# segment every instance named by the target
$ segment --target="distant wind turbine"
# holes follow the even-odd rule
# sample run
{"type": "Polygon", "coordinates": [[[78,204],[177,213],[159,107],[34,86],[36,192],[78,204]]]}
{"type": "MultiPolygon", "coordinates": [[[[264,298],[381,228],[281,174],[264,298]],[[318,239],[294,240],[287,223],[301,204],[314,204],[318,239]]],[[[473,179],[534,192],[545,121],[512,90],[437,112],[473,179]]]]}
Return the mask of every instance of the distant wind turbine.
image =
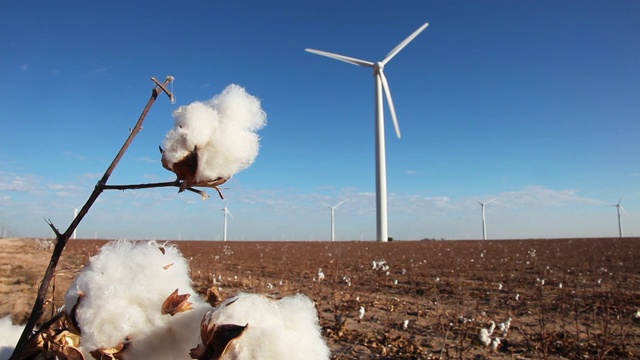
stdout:
{"type": "Polygon", "coordinates": [[[621,197],[619,201],[617,204],[613,205],[608,205],[617,208],[617,213],[619,232],[619,237],[622,238],[623,236],[623,230],[621,220],[621,210],[624,211],[625,211],[621,204],[621,199],[622,201],[621,197]]]}
{"type": "MultiPolygon", "coordinates": [[[[72,236],[72,239],[76,239],[77,237],[77,229],[78,228],[74,229],[72,236]]],[[[77,216],[78,214],[78,208],[74,208],[74,215],[73,219],[74,221],[77,216]]]]}
{"type": "Polygon", "coordinates": [[[335,236],[334,217],[335,209],[339,206],[343,204],[346,201],[343,201],[333,206],[331,206],[325,203],[321,203],[324,205],[330,208],[331,210],[331,241],[334,242],[335,240],[335,236]]]}
{"type": "Polygon", "coordinates": [[[376,200],[377,222],[377,241],[384,242],[388,241],[387,200],[386,153],[385,148],[384,113],[382,94],[383,88],[387,100],[395,129],[396,134],[399,139],[401,135],[388,83],[383,71],[385,65],[429,25],[425,23],[386,55],[386,57],[380,62],[373,62],[367,61],[323,51],[311,49],[304,49],[308,52],[346,62],[352,64],[372,68],[375,79],[375,87],[376,159],[376,200]]]}
{"type": "Polygon", "coordinates": [[[485,205],[497,199],[495,198],[492,199],[485,202],[484,203],[477,200],[476,201],[481,205],[482,217],[482,224],[483,240],[486,240],[486,226],[485,209],[485,205]]]}
{"type": "Polygon", "coordinates": [[[228,209],[226,204],[225,206],[222,210],[224,214],[223,229],[223,241],[227,242],[227,215],[233,217],[229,210],[228,209]]]}

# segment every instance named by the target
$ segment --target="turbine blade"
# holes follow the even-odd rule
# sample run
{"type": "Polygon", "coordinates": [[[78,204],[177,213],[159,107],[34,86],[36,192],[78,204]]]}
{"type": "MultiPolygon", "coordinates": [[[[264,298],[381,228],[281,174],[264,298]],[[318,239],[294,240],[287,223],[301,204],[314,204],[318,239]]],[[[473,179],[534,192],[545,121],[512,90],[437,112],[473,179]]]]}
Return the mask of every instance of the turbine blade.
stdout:
{"type": "Polygon", "coordinates": [[[331,207],[331,206],[323,202],[321,202],[321,204],[327,207],[331,207]]]}
{"type": "Polygon", "coordinates": [[[382,65],[386,64],[399,52],[410,42],[424,30],[429,24],[430,23],[425,23],[397,46],[387,54],[385,58],[381,61],[382,65]]]}
{"type": "Polygon", "coordinates": [[[383,87],[389,107],[392,117],[392,119],[396,134],[398,138],[401,138],[401,135],[395,109],[391,95],[387,80],[382,69],[378,73],[379,77],[380,76],[383,87]]]}
{"type": "Polygon", "coordinates": [[[341,201],[341,202],[337,204],[332,208],[336,208],[344,203],[345,203],[345,201],[341,201]]]}
{"type": "Polygon", "coordinates": [[[487,204],[497,199],[498,198],[492,198],[492,199],[484,203],[487,204]]]}
{"type": "Polygon", "coordinates": [[[349,63],[355,65],[363,66],[368,67],[374,67],[374,63],[367,61],[355,58],[345,56],[324,51],[306,48],[305,51],[319,55],[331,58],[349,63]]]}

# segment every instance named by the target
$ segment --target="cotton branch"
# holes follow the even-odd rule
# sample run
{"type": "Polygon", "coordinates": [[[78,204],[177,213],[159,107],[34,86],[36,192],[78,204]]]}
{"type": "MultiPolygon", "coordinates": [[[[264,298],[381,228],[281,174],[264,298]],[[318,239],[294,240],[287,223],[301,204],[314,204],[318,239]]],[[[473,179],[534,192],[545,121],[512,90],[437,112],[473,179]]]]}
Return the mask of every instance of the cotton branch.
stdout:
{"type": "Polygon", "coordinates": [[[142,128],[142,125],[151,107],[159,95],[164,92],[173,101],[173,94],[167,90],[166,86],[174,80],[173,76],[168,76],[163,84],[159,83],[158,80],[152,77],[152,81],[156,84],[152,90],[152,94],[135,126],[130,132],[128,137],[118,153],[95,187],[92,193],[85,204],[64,233],[60,233],[49,219],[48,223],[56,235],[57,240],[47,269],[38,289],[37,296],[30,315],[22,334],[9,360],[16,360],[21,359],[26,346],[34,335],[33,330],[37,322],[45,311],[45,301],[47,293],[57,265],[63,250],[74,231],[102,192],[106,185],[109,178],[135,137],[142,128]]]}
{"type": "MultiPolygon", "coordinates": [[[[133,190],[150,188],[169,187],[175,187],[182,188],[183,184],[183,181],[177,179],[171,182],[149,183],[141,184],[119,185],[103,185],[101,189],[108,190],[133,190]]],[[[199,194],[203,200],[209,198],[209,195],[204,191],[190,187],[184,189],[193,192],[199,194]]],[[[221,199],[225,199],[224,198],[220,190],[216,187],[214,188],[218,193],[221,199]]]]}
{"type": "Polygon", "coordinates": [[[50,219],[45,219],[46,222],[50,227],[56,236],[56,238],[58,238],[62,235],[56,227],[55,227],[50,219]]]}

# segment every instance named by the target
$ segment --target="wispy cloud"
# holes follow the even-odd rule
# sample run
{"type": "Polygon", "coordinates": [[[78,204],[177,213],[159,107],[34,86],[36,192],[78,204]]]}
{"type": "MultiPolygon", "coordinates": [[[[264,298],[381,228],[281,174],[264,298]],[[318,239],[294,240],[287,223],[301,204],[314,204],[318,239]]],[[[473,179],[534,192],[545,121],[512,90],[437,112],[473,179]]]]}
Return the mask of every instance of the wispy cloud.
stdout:
{"type": "Polygon", "coordinates": [[[4,172],[0,172],[0,191],[27,192],[35,192],[42,187],[41,186],[39,179],[32,175],[21,175],[13,173],[4,172]]]}
{"type": "Polygon", "coordinates": [[[72,184],[49,184],[45,187],[50,190],[56,195],[60,197],[69,197],[76,196],[84,190],[82,187],[72,184]]]}
{"type": "Polygon", "coordinates": [[[85,173],[80,176],[80,179],[92,180],[99,179],[101,178],[103,174],[101,173],[85,173]]]}
{"type": "Polygon", "coordinates": [[[496,195],[495,206],[510,207],[545,206],[589,205],[595,205],[602,204],[602,201],[585,197],[579,196],[579,190],[573,189],[567,189],[557,190],[551,189],[541,186],[527,186],[520,190],[504,192],[496,195]]]}
{"type": "Polygon", "coordinates": [[[28,64],[25,64],[21,65],[20,69],[23,71],[27,71],[29,70],[29,66],[28,64]]]}
{"type": "Polygon", "coordinates": [[[152,158],[145,156],[141,157],[140,157],[132,159],[133,161],[144,162],[152,164],[155,164],[160,163],[160,160],[155,158],[152,158]]]}
{"type": "Polygon", "coordinates": [[[111,66],[103,66],[99,67],[90,71],[90,74],[99,74],[106,75],[111,70],[111,66]]]}
{"type": "Polygon", "coordinates": [[[63,151],[62,154],[63,155],[68,159],[84,161],[87,159],[86,156],[80,154],[74,153],[70,151],[63,151]]]}

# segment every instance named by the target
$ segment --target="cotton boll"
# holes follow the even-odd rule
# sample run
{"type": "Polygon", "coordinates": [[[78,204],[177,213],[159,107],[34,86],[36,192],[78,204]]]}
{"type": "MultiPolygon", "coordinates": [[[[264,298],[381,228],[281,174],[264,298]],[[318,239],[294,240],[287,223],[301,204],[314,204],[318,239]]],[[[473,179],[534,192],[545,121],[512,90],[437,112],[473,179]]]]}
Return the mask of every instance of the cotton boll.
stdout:
{"type": "Polygon", "coordinates": [[[65,295],[65,307],[68,314],[73,314],[81,331],[81,348],[86,352],[102,348],[110,349],[117,346],[129,339],[130,341],[122,355],[124,359],[189,359],[189,350],[193,342],[198,340],[199,332],[199,320],[211,307],[198,297],[191,286],[188,264],[176,247],[168,244],[160,245],[155,242],[133,242],[121,240],[107,244],[101,250],[99,254],[91,258],[89,264],[79,275],[65,295]],[[162,304],[175,289],[179,289],[180,294],[191,294],[189,299],[193,304],[193,310],[171,316],[161,314],[162,304]]]}
{"type": "Polygon", "coordinates": [[[24,329],[24,326],[17,325],[13,325],[10,316],[5,316],[7,317],[0,318],[0,360],[4,360],[9,359],[13,352],[14,348],[18,341],[24,329]]]}
{"type": "Polygon", "coordinates": [[[215,179],[219,177],[228,178],[251,165],[258,154],[259,148],[258,142],[259,138],[257,134],[241,129],[236,128],[229,126],[221,126],[220,130],[209,143],[215,143],[215,145],[207,146],[199,150],[199,166],[195,178],[196,182],[206,181],[208,179],[215,179]]]}
{"type": "Polygon", "coordinates": [[[187,144],[188,141],[185,132],[179,128],[174,128],[168,132],[163,143],[164,149],[162,149],[162,158],[163,164],[167,169],[171,170],[174,163],[178,162],[188,156],[194,149],[194,147],[189,147],[187,144]]]}
{"type": "Polygon", "coordinates": [[[185,106],[181,106],[173,112],[172,116],[174,117],[175,125],[183,130],[187,135],[192,144],[199,147],[204,146],[219,124],[219,119],[218,115],[214,109],[202,102],[197,101],[185,106]]]}
{"type": "Polygon", "coordinates": [[[489,346],[491,344],[491,340],[490,335],[487,329],[483,328],[482,328],[479,333],[478,338],[479,342],[483,345],[485,346],[489,346]]]}
{"type": "Polygon", "coordinates": [[[172,171],[183,181],[181,189],[191,186],[204,186],[217,187],[235,174],[251,165],[259,153],[259,137],[255,132],[266,125],[266,113],[262,110],[259,100],[246,92],[241,86],[231,84],[223,92],[207,102],[197,102],[181,107],[173,113],[176,125],[165,137],[162,161],[164,167],[172,171]]]}
{"type": "Polygon", "coordinates": [[[259,100],[253,96],[247,93],[245,89],[235,84],[231,84],[219,95],[210,100],[208,104],[217,111],[221,119],[221,123],[233,123],[235,127],[251,131],[257,131],[266,125],[266,114],[262,109],[259,100]]]}
{"type": "Polygon", "coordinates": [[[214,310],[208,313],[203,321],[207,326],[233,324],[243,327],[248,324],[246,330],[237,338],[231,342],[221,359],[247,360],[258,359],[294,359],[324,360],[329,359],[329,350],[321,336],[319,323],[315,308],[311,300],[305,296],[300,294],[277,300],[260,295],[241,293],[236,297],[225,301],[214,310]]]}
{"type": "Polygon", "coordinates": [[[490,345],[492,350],[495,351],[497,350],[501,343],[500,339],[497,337],[492,340],[490,345]]]}
{"type": "Polygon", "coordinates": [[[201,148],[205,146],[210,139],[213,133],[219,127],[219,117],[215,110],[201,102],[195,102],[188,105],[180,107],[172,113],[176,125],[166,136],[163,144],[164,148],[163,156],[169,168],[174,163],[180,161],[196,148],[201,148]]]}

